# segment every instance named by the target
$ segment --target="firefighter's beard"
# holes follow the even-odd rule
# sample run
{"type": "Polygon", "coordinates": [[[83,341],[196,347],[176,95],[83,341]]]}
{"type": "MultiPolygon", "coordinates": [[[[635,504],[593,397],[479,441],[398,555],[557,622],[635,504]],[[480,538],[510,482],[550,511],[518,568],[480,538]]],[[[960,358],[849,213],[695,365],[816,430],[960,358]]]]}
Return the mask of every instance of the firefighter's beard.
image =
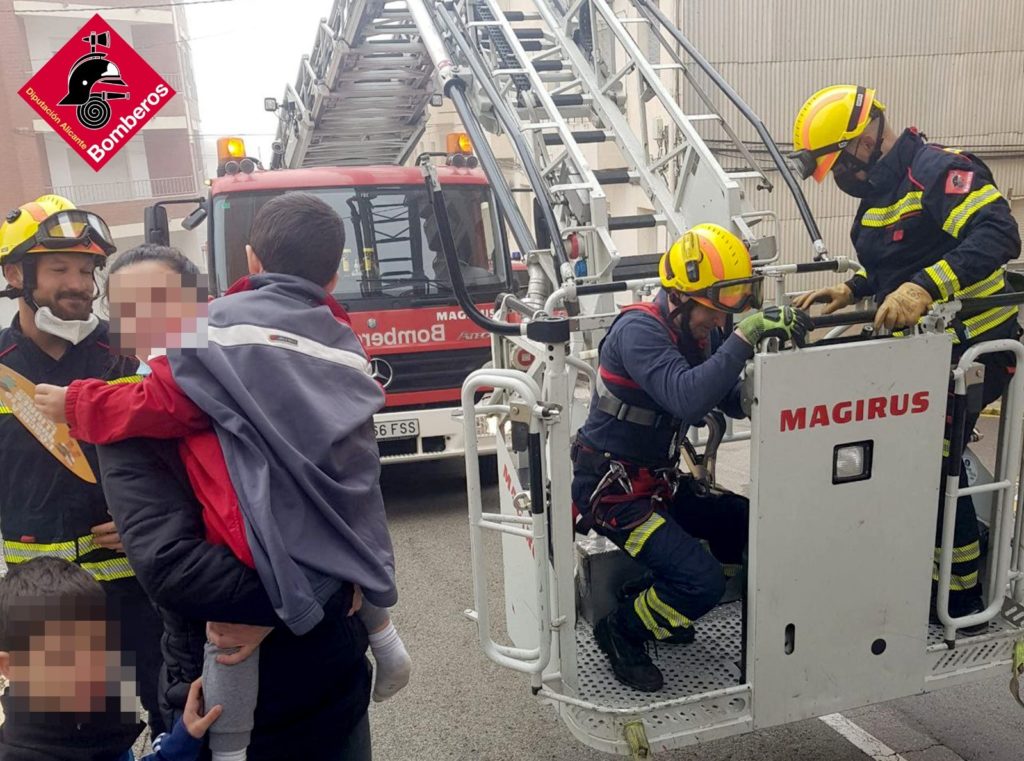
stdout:
{"type": "Polygon", "coordinates": [[[77,345],[95,330],[99,322],[98,318],[92,311],[93,294],[68,291],[58,292],[52,304],[39,305],[35,313],[35,324],[39,330],[67,341],[73,345],[77,345]]]}

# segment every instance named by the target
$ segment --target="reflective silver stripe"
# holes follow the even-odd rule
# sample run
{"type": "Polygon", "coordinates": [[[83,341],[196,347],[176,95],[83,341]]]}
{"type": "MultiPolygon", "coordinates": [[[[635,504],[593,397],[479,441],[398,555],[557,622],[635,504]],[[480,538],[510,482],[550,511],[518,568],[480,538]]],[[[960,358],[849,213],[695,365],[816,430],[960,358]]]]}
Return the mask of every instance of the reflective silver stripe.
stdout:
{"type": "Polygon", "coordinates": [[[290,332],[265,328],[257,325],[242,324],[224,327],[208,326],[208,342],[222,346],[256,345],[267,346],[292,351],[354,369],[369,375],[371,374],[370,364],[364,356],[355,352],[339,349],[290,332]]]}
{"type": "Polygon", "coordinates": [[[924,271],[931,279],[939,290],[941,300],[945,300],[958,290],[960,286],[958,278],[952,268],[945,259],[939,261],[934,265],[927,267],[924,271]]]}

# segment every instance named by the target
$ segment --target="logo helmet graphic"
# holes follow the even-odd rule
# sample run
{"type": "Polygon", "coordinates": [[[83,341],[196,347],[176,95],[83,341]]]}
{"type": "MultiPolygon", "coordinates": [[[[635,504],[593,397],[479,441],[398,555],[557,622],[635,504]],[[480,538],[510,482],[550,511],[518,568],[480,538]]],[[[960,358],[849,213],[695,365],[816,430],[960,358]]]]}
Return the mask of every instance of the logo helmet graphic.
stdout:
{"type": "Polygon", "coordinates": [[[388,388],[393,380],[393,367],[386,361],[379,358],[373,358],[370,363],[371,371],[371,377],[375,380],[380,383],[383,388],[388,388]]]}
{"type": "Polygon", "coordinates": [[[72,67],[68,77],[68,92],[57,105],[62,106],[77,106],[76,113],[80,123],[90,129],[99,129],[106,125],[112,115],[108,100],[128,99],[129,92],[93,91],[97,85],[127,87],[116,64],[107,58],[107,53],[96,49],[110,47],[109,34],[91,32],[81,40],[89,44],[90,52],[79,58],[72,67]]]}

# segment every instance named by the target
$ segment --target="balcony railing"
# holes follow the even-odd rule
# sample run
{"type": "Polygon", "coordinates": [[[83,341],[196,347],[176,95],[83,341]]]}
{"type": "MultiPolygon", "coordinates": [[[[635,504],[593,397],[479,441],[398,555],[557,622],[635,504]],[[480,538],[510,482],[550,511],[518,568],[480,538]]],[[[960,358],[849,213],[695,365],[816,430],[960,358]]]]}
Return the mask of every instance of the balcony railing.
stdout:
{"type": "Polygon", "coordinates": [[[145,200],[156,198],[193,195],[197,195],[197,182],[194,176],[159,178],[116,182],[51,186],[47,191],[69,198],[78,206],[87,206],[91,204],[145,200]]]}

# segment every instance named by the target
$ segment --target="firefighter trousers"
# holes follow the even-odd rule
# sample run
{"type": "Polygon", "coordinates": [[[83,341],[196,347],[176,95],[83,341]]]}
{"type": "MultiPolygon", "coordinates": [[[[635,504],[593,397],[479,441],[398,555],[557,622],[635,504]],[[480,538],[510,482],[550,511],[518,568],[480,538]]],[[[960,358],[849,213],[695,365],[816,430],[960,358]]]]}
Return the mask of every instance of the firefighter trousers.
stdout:
{"type": "MultiPolygon", "coordinates": [[[[971,496],[958,498],[955,515],[952,570],[950,586],[949,611],[955,617],[977,611],[983,592],[979,577],[981,554],[979,527],[975,506],[971,496]]],[[[1001,397],[1007,389],[1013,370],[1012,355],[996,354],[982,356],[982,362],[985,366],[985,376],[982,392],[983,406],[987,406],[1001,397]]],[[[933,563],[933,588],[939,577],[938,572],[943,521],[943,501],[940,500],[935,543],[935,555],[933,563]]],[[[944,447],[946,456],[943,461],[941,495],[945,492],[944,483],[949,471],[948,451],[952,420],[952,392],[950,392],[950,405],[947,409],[947,420],[944,447]]],[[[965,431],[968,438],[979,417],[979,412],[969,412],[966,419],[965,431]]],[[[959,482],[960,488],[968,485],[966,467],[961,467],[959,482]]]]}
{"type": "Polygon", "coordinates": [[[644,523],[629,530],[622,531],[601,527],[594,528],[648,569],[652,584],[620,604],[613,613],[614,619],[634,641],[669,640],[685,641],[692,638],[692,623],[713,608],[723,596],[727,572],[737,572],[742,564],[747,541],[749,502],[745,497],[729,493],[700,496],[693,491],[691,479],[683,479],[668,509],[656,509],[644,523]]]}

